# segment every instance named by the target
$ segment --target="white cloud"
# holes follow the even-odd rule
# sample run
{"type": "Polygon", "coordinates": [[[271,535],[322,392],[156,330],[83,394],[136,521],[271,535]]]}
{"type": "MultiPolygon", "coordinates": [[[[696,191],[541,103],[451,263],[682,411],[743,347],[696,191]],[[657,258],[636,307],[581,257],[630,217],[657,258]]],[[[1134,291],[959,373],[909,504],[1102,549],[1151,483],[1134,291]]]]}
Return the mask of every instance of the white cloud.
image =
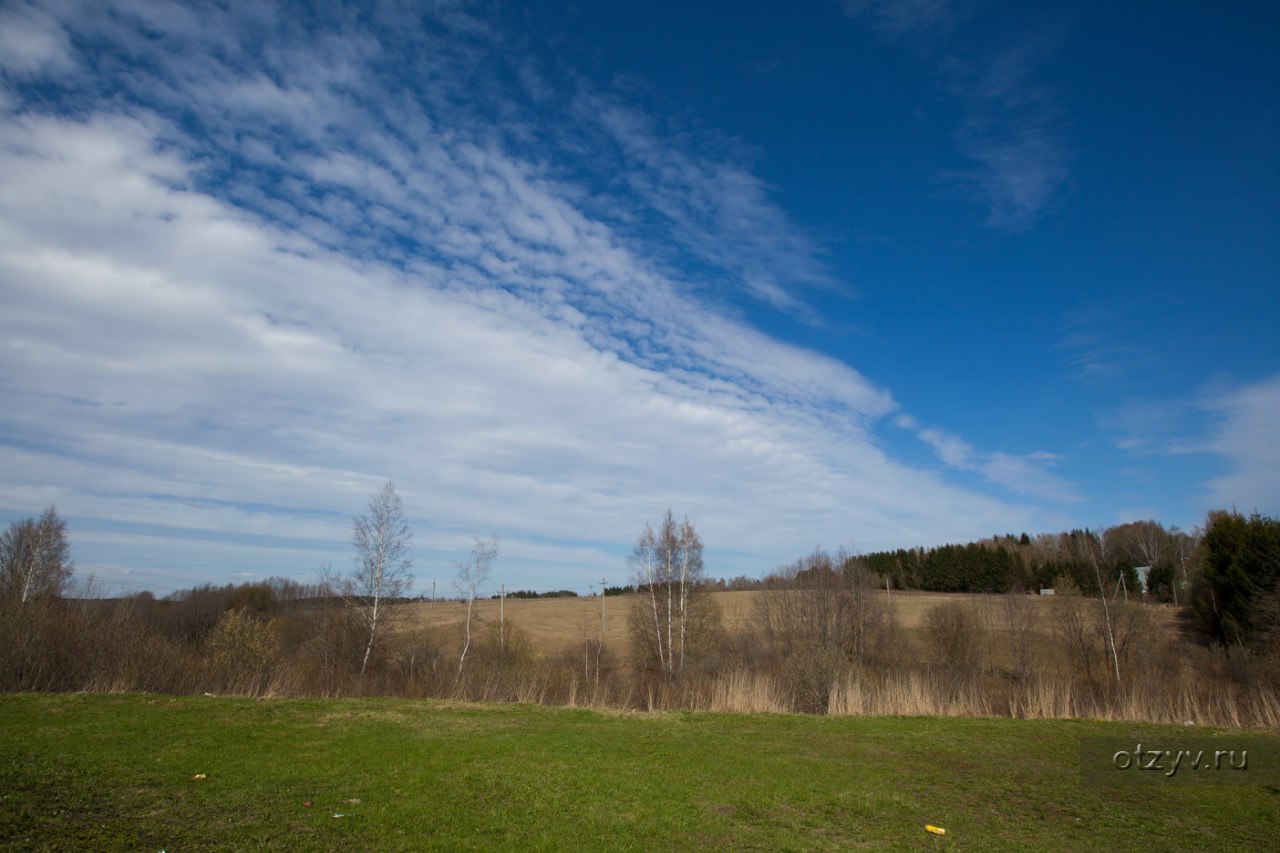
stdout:
{"type": "Polygon", "coordinates": [[[578,111],[603,128],[623,152],[623,173],[634,190],[667,220],[669,237],[701,260],[733,275],[738,286],[754,299],[816,325],[822,320],[803,300],[806,289],[848,290],[825,269],[818,246],[770,200],[770,189],[726,151],[721,159],[706,158],[671,145],[657,133],[652,120],[634,109],[600,95],[583,96],[578,111]]]}
{"type": "Polygon", "coordinates": [[[76,65],[67,33],[53,16],[33,5],[19,4],[0,12],[0,70],[22,77],[42,74],[61,74],[72,70],[76,65]]]}
{"type": "MultiPolygon", "coordinates": [[[[191,572],[312,568],[320,555],[344,561],[347,518],[383,479],[395,478],[419,533],[420,577],[430,577],[474,533],[500,533],[529,584],[566,583],[567,575],[621,572],[618,552],[667,507],[691,516],[722,563],[708,567],[717,574],[761,571],[819,542],[850,541],[863,548],[944,541],[999,527],[1029,527],[1029,513],[892,460],[874,438],[874,425],[897,408],[890,393],[839,361],[777,341],[728,316],[679,274],[651,235],[626,229],[627,208],[721,204],[720,225],[697,240],[703,259],[741,275],[728,247],[784,221],[745,171],[727,203],[677,142],[648,133],[635,170],[692,169],[692,181],[636,178],[656,191],[618,198],[619,216],[603,216],[592,193],[554,168],[558,151],[506,138],[466,101],[450,102],[448,75],[420,98],[375,73],[370,35],[344,42],[324,67],[284,32],[270,57],[219,63],[240,22],[217,17],[192,23],[176,6],[150,22],[184,47],[166,49],[108,21],[89,22],[146,60],[131,72],[128,95],[77,118],[23,112],[0,126],[0,272],[6,308],[0,326],[6,370],[0,381],[0,490],[20,513],[52,501],[85,524],[146,540],[150,560],[192,549],[191,572]],[[194,131],[167,118],[176,108],[196,124],[194,131]]],[[[786,228],[757,258],[766,270],[788,257],[807,260],[799,278],[821,279],[812,248],[786,228]]],[[[1034,471],[991,457],[1009,480],[1031,481],[1034,471]]],[[[465,63],[466,42],[440,38],[440,52],[465,63]]],[[[518,122],[536,120],[514,101],[493,107],[518,122]]],[[[114,542],[112,559],[127,566],[127,543],[114,542]]]]}
{"type": "Polygon", "coordinates": [[[1202,407],[1218,420],[1206,449],[1223,457],[1229,468],[1229,473],[1209,481],[1207,498],[1210,508],[1237,508],[1243,512],[1259,511],[1270,514],[1280,512],[1280,440],[1280,374],[1210,397],[1202,402],[1202,407]]]}
{"type": "Polygon", "coordinates": [[[957,437],[935,429],[921,429],[917,434],[918,438],[932,448],[942,462],[948,466],[973,471],[976,467],[974,460],[975,452],[971,444],[957,437]]]}
{"type": "Polygon", "coordinates": [[[1060,460],[1056,454],[1039,451],[1018,455],[1001,452],[980,452],[970,443],[959,437],[935,428],[921,428],[912,416],[904,415],[895,419],[895,425],[905,429],[914,430],[918,438],[932,449],[937,457],[947,466],[955,469],[977,473],[990,483],[1015,493],[1058,502],[1072,502],[1080,499],[1073,485],[1049,469],[1060,460]]]}
{"type": "Polygon", "coordinates": [[[956,32],[978,9],[971,4],[942,0],[846,0],[845,13],[888,39],[908,38],[920,54],[936,64],[936,76],[943,90],[961,107],[963,118],[955,133],[959,152],[971,164],[966,168],[949,170],[939,175],[949,184],[957,185],[987,208],[986,226],[1000,230],[1020,232],[1031,227],[1059,198],[1070,177],[1070,150],[1064,138],[1061,110],[1054,92],[1037,81],[1037,72],[1056,51],[1063,36],[1060,30],[1051,26],[1024,32],[1007,42],[974,50],[972,34],[956,32]]]}

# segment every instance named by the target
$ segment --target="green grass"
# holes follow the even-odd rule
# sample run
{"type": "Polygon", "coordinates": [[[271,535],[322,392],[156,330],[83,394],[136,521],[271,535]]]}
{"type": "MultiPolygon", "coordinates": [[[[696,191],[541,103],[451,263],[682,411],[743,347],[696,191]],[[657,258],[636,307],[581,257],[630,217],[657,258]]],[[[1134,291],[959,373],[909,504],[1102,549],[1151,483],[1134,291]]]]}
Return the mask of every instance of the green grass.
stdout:
{"type": "MultiPolygon", "coordinates": [[[[696,714],[623,715],[527,706],[462,706],[401,700],[254,700],[86,695],[0,696],[0,844],[7,849],[181,850],[188,849],[694,849],[812,850],[861,848],[1066,849],[1274,849],[1280,820],[1280,788],[1134,784],[1103,788],[1082,784],[1079,771],[1081,737],[1108,736],[1154,740],[1188,736],[1188,729],[1163,726],[998,719],[846,718],[696,714]],[[926,822],[946,827],[945,838],[925,833],[926,822]]],[[[1280,737],[1267,735],[1268,746],[1280,748],[1280,737]]]]}

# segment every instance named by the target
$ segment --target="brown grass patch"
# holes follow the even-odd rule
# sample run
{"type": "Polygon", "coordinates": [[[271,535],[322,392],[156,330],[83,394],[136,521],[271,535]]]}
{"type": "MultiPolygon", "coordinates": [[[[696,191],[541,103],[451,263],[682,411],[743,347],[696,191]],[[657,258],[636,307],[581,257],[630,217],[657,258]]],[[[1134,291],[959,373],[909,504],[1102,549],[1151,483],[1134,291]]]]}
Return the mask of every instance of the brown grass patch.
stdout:
{"type": "MultiPolygon", "coordinates": [[[[505,619],[526,633],[536,654],[543,656],[559,654],[565,647],[600,637],[601,599],[596,597],[532,599],[506,599],[505,619]]],[[[1003,605],[1001,596],[893,590],[888,598],[899,626],[907,630],[912,638],[921,629],[928,611],[942,602],[970,601],[995,624],[999,623],[1003,605]]],[[[398,630],[437,629],[445,638],[462,632],[466,608],[465,602],[440,600],[434,603],[416,602],[407,606],[398,630]]],[[[630,641],[627,629],[627,618],[639,595],[604,597],[605,644],[614,649],[627,649],[630,641]]],[[[749,591],[713,592],[713,597],[720,610],[724,629],[732,634],[744,631],[749,623],[754,597],[763,593],[749,591]]],[[[499,601],[486,599],[475,602],[475,617],[479,627],[498,622],[499,601]]],[[[1035,608],[1043,608],[1045,625],[1054,600],[1050,597],[1028,596],[1035,608]]],[[[1171,610],[1161,617],[1172,627],[1173,615],[1171,610]]]]}

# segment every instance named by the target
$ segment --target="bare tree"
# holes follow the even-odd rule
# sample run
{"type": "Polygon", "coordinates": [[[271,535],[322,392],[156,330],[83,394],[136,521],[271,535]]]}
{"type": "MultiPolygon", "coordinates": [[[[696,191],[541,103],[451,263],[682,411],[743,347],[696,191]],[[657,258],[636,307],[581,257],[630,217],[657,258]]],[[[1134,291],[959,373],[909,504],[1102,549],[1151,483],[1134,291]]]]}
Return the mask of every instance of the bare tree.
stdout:
{"type": "Polygon", "coordinates": [[[1155,566],[1170,550],[1170,536],[1161,525],[1153,520],[1147,520],[1122,526],[1126,532],[1127,556],[1136,564],[1151,567],[1155,566]]]}
{"type": "Polygon", "coordinates": [[[945,601],[930,608],[923,616],[924,639],[934,654],[935,662],[954,677],[964,678],[971,677],[980,670],[982,655],[982,649],[987,631],[983,614],[972,602],[945,601]]]}
{"type": "Polygon", "coordinates": [[[852,671],[868,662],[883,644],[891,627],[888,606],[879,590],[879,578],[842,549],[833,557],[819,548],[810,555],[783,567],[763,580],[765,592],[753,597],[750,621],[751,636],[789,694],[794,708],[811,713],[826,713],[833,689],[852,671]]]}
{"type": "Polygon", "coordinates": [[[1112,660],[1117,690],[1121,689],[1123,685],[1111,611],[1103,579],[1103,569],[1110,569],[1113,555],[1112,538],[1108,535],[1110,531],[1103,529],[1095,533],[1086,529],[1079,539],[1080,554],[1094,570],[1101,603],[1108,647],[1112,660]]]}
{"type": "Polygon", "coordinates": [[[1036,669],[1037,655],[1036,644],[1039,637],[1039,622],[1042,615],[1028,595],[1015,593],[1010,593],[1003,596],[1003,626],[1006,630],[1013,676],[1019,683],[1027,681],[1036,669]]]}
{"type": "Polygon", "coordinates": [[[488,582],[493,563],[498,553],[498,538],[494,536],[487,538],[475,538],[469,561],[456,562],[457,572],[455,587],[466,597],[467,609],[464,628],[465,632],[464,644],[460,655],[457,674],[455,678],[455,687],[461,677],[466,657],[472,641],[473,609],[474,602],[479,592],[488,582]]]}
{"type": "Polygon", "coordinates": [[[74,563],[70,557],[70,546],[66,536],[66,522],[51,504],[38,519],[30,519],[12,523],[0,538],[0,596],[13,600],[22,608],[35,599],[57,598],[63,594],[74,572],[74,563]]]}
{"type": "Polygon", "coordinates": [[[657,534],[647,524],[630,559],[637,585],[646,593],[630,616],[633,638],[644,655],[655,660],[658,669],[669,676],[683,670],[687,654],[715,620],[714,606],[702,588],[703,574],[702,542],[693,525],[687,518],[681,523],[676,522],[669,509],[657,534]]]}
{"type": "MultiPolygon", "coordinates": [[[[1111,529],[1107,535],[1116,541],[1116,549],[1134,566],[1144,566],[1148,568],[1148,587],[1150,587],[1151,570],[1159,573],[1162,561],[1171,557],[1174,547],[1171,534],[1153,519],[1126,523],[1111,529]]],[[[1147,592],[1155,592],[1149,588],[1147,592]]]]}
{"type": "Polygon", "coordinates": [[[1175,565],[1175,570],[1172,585],[1175,606],[1178,602],[1177,595],[1179,587],[1177,574],[1181,572],[1182,580],[1181,588],[1185,591],[1190,585],[1187,569],[1188,563],[1197,550],[1204,533],[1198,528],[1189,533],[1182,531],[1175,526],[1170,532],[1172,541],[1171,548],[1175,565]]]}
{"type": "Polygon", "coordinates": [[[404,519],[402,503],[393,483],[388,481],[370,498],[367,514],[352,517],[352,543],[355,549],[354,568],[350,575],[339,578],[325,577],[335,584],[340,595],[358,614],[368,633],[360,669],[362,676],[366,671],[379,629],[387,619],[389,606],[408,591],[412,582],[410,546],[413,534],[404,519]]]}

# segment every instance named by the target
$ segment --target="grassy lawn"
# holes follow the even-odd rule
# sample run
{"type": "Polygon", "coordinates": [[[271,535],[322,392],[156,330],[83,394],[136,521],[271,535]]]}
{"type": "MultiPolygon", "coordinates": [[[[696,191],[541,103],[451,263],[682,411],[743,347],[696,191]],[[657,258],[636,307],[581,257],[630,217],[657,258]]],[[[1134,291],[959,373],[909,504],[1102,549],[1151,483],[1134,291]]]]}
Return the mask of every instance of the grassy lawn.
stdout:
{"type": "MultiPolygon", "coordinates": [[[[463,706],[401,700],[243,700],[222,698],[79,695],[0,696],[0,845],[7,849],[181,850],[186,849],[706,849],[797,850],[866,848],[1063,849],[1275,849],[1280,816],[1280,787],[1135,783],[1104,787],[1080,782],[1080,739],[1101,736],[1144,740],[1210,738],[1213,732],[1163,726],[998,719],[846,718],[696,714],[615,714],[525,706],[463,706]],[[945,838],[925,833],[926,822],[947,828],[945,838]]],[[[1266,736],[1268,749],[1280,750],[1280,736],[1266,736]]]]}

